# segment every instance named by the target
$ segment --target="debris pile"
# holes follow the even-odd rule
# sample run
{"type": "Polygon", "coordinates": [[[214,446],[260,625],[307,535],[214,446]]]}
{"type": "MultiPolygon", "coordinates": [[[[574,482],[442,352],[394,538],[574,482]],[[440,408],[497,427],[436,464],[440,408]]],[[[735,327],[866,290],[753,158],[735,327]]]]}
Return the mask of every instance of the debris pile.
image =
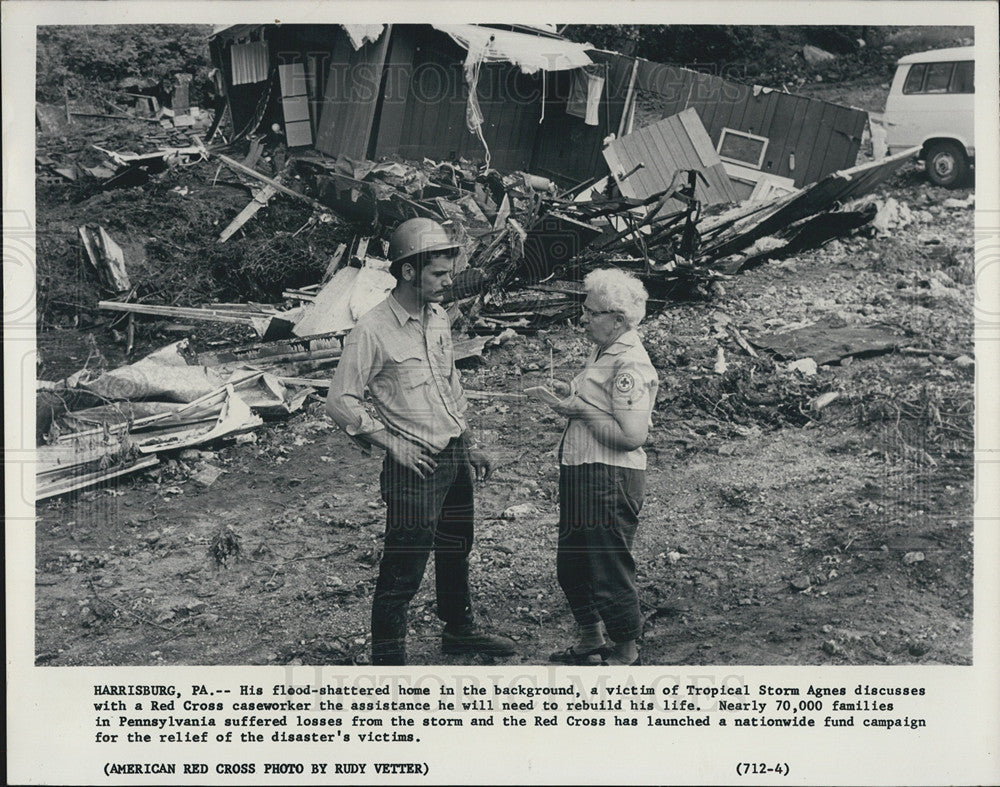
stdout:
{"type": "MultiPolygon", "coordinates": [[[[802,189],[760,189],[739,205],[729,177],[693,107],[608,143],[603,151],[611,173],[562,190],[550,179],[522,171],[505,173],[467,161],[330,158],[311,148],[292,150],[268,135],[246,139],[241,157],[234,143],[210,143],[220,123],[212,123],[204,139],[190,127],[209,126],[209,119],[175,95],[172,110],[136,93],[128,111],[110,103],[115,115],[66,111],[66,119],[151,121],[142,146],[160,146],[152,152],[119,151],[108,146],[111,136],[88,148],[104,157],[105,166],[84,168],[99,192],[84,201],[113,201],[122,208],[113,227],[81,219],[77,258],[88,262],[102,297],[84,307],[110,313],[114,330],[123,330],[126,359],[143,344],[143,321],[154,318],[161,331],[191,332],[191,323],[216,326],[216,346],[195,348],[187,339],[162,346],[140,361],[96,374],[86,368],[40,388],[37,422],[46,444],[38,495],[49,496],[151,465],[159,454],[238,435],[262,425],[262,416],[295,412],[312,392],[323,390],[347,332],[394,284],[384,257],[387,238],[399,223],[413,217],[432,217],[462,244],[450,302],[458,360],[480,355],[514,330],[533,331],[579,315],[582,276],[594,267],[612,265],[632,270],[648,285],[653,311],[674,296],[721,294],[720,279],[820,245],[877,219],[888,227],[890,211],[863,198],[912,156],[913,151],[830,175],[802,189]],[[146,237],[142,246],[127,241],[130,211],[178,211],[185,212],[175,237],[146,237]],[[146,280],[148,255],[170,247],[177,287],[174,292],[146,280]],[[257,289],[272,295],[269,302],[212,300],[206,276],[239,297],[257,289]],[[201,208],[220,192],[229,196],[208,213],[201,208]],[[142,200],[129,192],[142,187],[142,200]]],[[[819,379],[785,372],[778,390],[771,359],[728,367],[720,347],[713,377],[693,381],[683,401],[734,422],[805,423],[815,415],[808,404],[829,391],[819,379]]],[[[750,355],[757,354],[739,331],[734,341],[750,355]]],[[[781,348],[753,340],[781,357],[781,348]]]]}

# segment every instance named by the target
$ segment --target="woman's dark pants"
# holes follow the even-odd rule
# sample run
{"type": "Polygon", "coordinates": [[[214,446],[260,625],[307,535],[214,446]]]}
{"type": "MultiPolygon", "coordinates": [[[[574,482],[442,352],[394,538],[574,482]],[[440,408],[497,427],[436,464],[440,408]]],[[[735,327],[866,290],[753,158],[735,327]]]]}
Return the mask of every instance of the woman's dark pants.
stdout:
{"type": "Polygon", "coordinates": [[[635,566],[631,550],[644,495],[645,471],[600,464],[585,464],[576,466],[562,465],[560,469],[560,515],[557,560],[557,576],[575,619],[579,625],[592,625],[602,621],[612,641],[621,642],[637,639],[643,633],[636,588],[635,566]]]}

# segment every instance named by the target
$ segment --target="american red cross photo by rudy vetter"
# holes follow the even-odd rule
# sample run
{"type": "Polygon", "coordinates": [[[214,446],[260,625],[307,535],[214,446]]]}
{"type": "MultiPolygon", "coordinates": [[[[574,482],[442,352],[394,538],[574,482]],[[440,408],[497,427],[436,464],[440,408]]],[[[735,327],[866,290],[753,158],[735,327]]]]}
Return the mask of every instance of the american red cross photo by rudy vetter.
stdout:
{"type": "Polygon", "coordinates": [[[974,448],[975,43],[972,27],[440,24],[39,25],[35,114],[36,223],[35,664],[40,667],[130,665],[964,665],[972,664],[974,448]]]}

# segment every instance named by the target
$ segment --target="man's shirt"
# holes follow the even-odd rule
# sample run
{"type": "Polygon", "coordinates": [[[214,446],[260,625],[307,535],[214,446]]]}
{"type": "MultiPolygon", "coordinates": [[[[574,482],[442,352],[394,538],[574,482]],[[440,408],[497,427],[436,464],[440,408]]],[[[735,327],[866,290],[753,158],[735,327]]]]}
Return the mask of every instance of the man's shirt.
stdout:
{"type": "MultiPolygon", "coordinates": [[[[596,347],[591,353],[584,369],[571,383],[571,395],[575,395],[585,402],[609,414],[629,410],[640,410],[649,418],[655,402],[658,385],[657,374],[636,332],[630,329],[601,352],[596,347]]],[[[598,463],[638,469],[646,469],[646,455],[641,447],[630,451],[615,450],[597,440],[590,425],[583,418],[571,418],[565,428],[561,446],[561,463],[567,465],[598,463]]]]}
{"type": "Polygon", "coordinates": [[[445,449],[450,440],[461,435],[467,428],[465,413],[468,406],[455,365],[449,318],[443,308],[436,304],[425,304],[422,320],[411,316],[391,294],[384,301],[362,316],[347,338],[329,389],[328,406],[333,419],[347,434],[364,441],[364,436],[384,429],[435,452],[445,449]],[[366,390],[375,411],[370,411],[365,402],[366,390]]]}

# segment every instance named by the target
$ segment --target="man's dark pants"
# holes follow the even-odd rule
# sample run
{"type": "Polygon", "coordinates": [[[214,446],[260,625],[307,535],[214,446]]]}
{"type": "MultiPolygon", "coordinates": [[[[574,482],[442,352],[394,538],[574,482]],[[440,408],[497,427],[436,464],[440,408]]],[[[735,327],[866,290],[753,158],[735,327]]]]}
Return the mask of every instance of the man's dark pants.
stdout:
{"type": "Polygon", "coordinates": [[[641,635],[642,625],[635,583],[635,565],[631,551],[644,495],[645,471],[594,463],[575,466],[562,465],[560,469],[560,515],[557,560],[557,576],[575,619],[580,625],[592,625],[603,621],[611,641],[622,642],[636,639],[641,635]]]}
{"type": "Polygon", "coordinates": [[[419,588],[430,552],[434,550],[438,616],[450,627],[463,628],[473,623],[468,575],[473,535],[474,498],[472,473],[462,441],[458,437],[434,458],[438,467],[425,479],[386,456],[381,477],[381,491],[388,508],[384,549],[372,607],[372,664],[393,665],[406,664],[407,607],[419,588]]]}

